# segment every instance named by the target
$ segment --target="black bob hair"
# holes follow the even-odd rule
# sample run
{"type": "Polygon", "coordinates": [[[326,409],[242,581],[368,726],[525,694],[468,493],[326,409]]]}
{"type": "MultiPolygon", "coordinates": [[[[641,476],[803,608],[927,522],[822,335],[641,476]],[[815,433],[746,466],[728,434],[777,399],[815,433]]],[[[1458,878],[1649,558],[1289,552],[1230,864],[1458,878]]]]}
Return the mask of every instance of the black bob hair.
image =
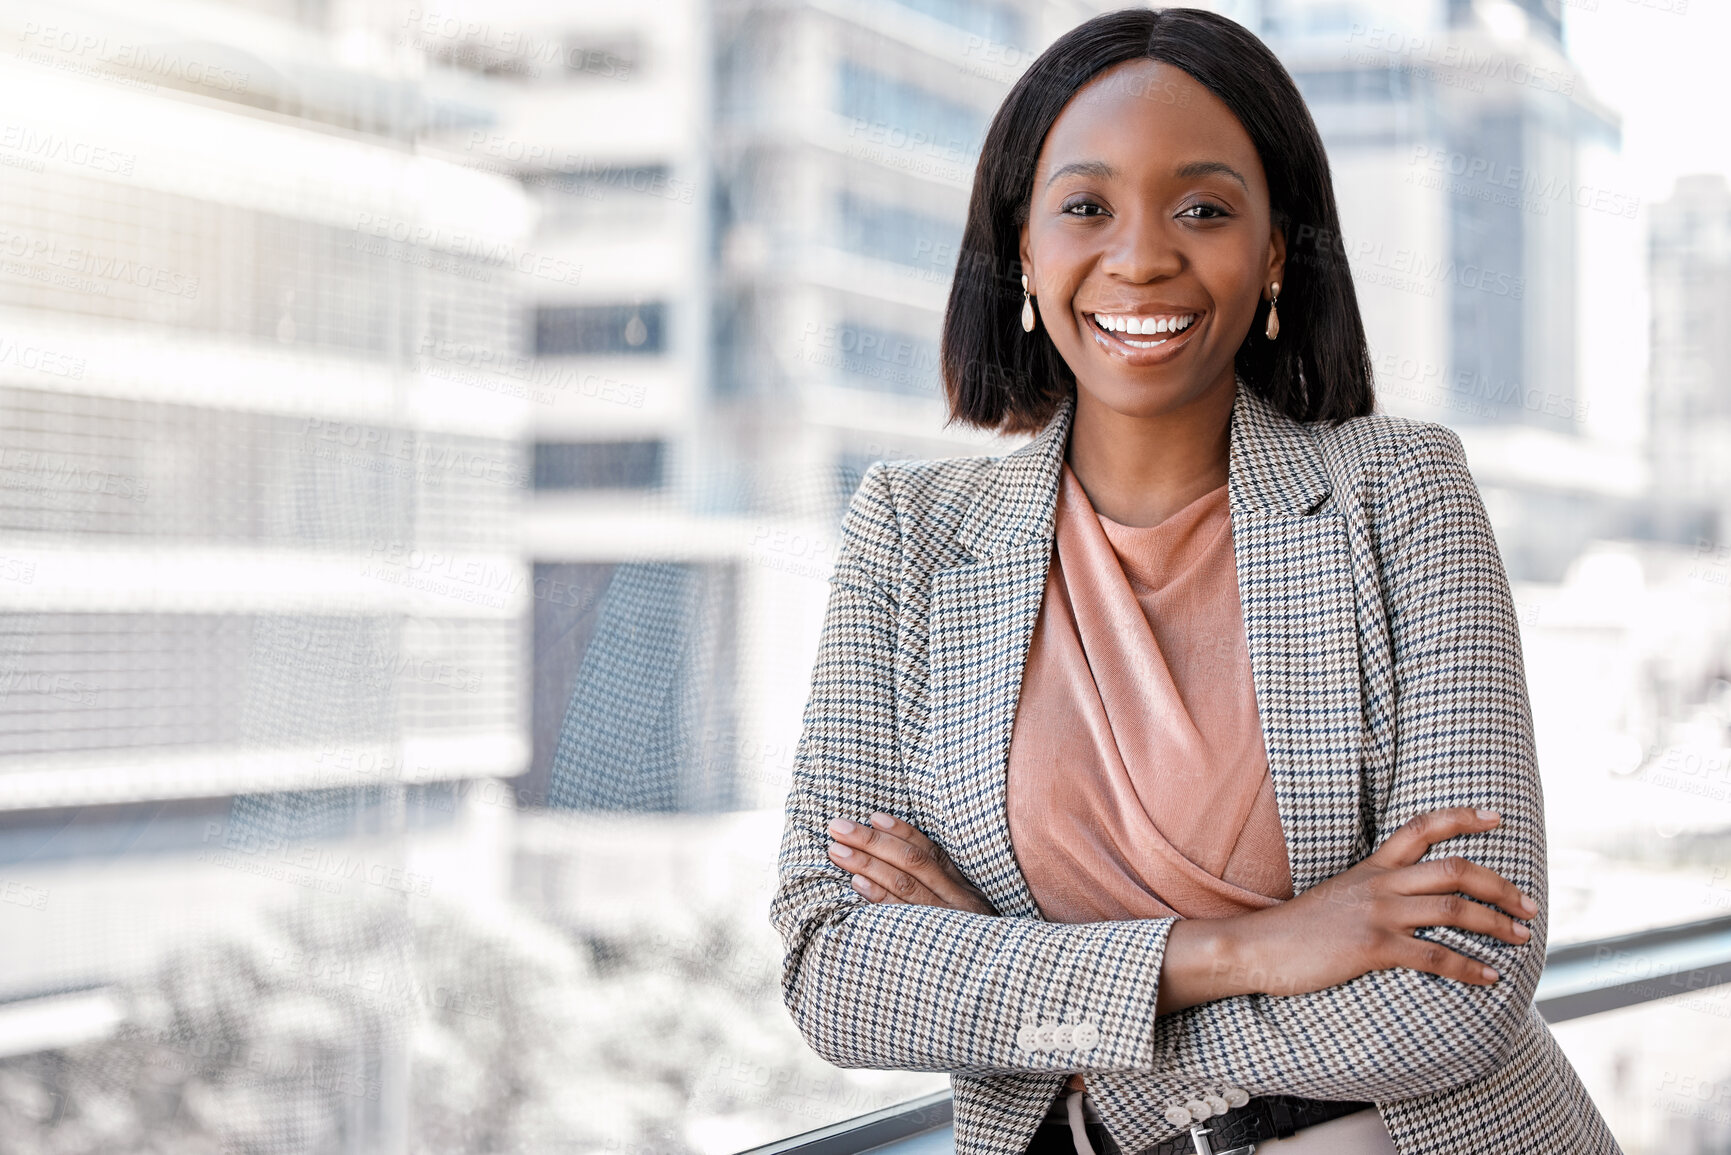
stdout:
{"type": "Polygon", "coordinates": [[[1021,330],[1020,229],[1030,209],[1034,172],[1047,132],[1072,96],[1095,76],[1127,60],[1152,59],[1178,67],[1215,95],[1233,112],[1250,137],[1265,170],[1273,220],[1285,235],[1287,253],[1279,298],[1279,339],[1263,338],[1264,308],[1235,356],[1235,367],[1252,391],[1295,420],[1336,422],[1370,413],[1374,409],[1373,370],[1349,268],[1340,247],[1338,213],[1325,149],[1298,88],[1274,54],[1248,30],[1227,18],[1198,9],[1126,9],[1091,18],[1055,41],[1016,81],[994,117],[983,142],[943,326],[941,362],[951,421],[1006,433],[1037,432],[1075,390],[1075,377],[1041,325],[1031,334],[1021,330]]]}

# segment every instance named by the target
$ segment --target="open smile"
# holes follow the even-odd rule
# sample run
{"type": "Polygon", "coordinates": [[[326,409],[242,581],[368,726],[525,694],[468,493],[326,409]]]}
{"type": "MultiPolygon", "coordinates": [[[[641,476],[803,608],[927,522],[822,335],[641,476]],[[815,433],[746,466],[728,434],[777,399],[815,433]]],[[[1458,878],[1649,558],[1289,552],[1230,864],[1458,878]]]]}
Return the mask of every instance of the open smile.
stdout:
{"type": "Polygon", "coordinates": [[[1137,314],[1085,313],[1096,339],[1106,350],[1137,364],[1147,364],[1163,360],[1179,347],[1187,344],[1190,333],[1194,331],[1202,313],[1183,313],[1137,314]]]}

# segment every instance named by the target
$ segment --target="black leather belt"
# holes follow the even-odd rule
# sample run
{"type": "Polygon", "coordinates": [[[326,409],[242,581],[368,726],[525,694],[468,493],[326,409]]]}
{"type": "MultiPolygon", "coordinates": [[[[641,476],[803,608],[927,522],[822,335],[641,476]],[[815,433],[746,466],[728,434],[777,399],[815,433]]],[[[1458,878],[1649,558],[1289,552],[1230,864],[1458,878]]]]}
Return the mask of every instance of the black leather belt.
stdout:
{"type": "MultiPolygon", "coordinates": [[[[1199,1125],[1208,1131],[1207,1140],[1215,1155],[1220,1155],[1261,1142],[1289,1137],[1301,1129],[1342,1117],[1375,1106],[1370,1102],[1315,1100],[1291,1096],[1276,1095],[1253,1098],[1243,1106],[1209,1118],[1199,1125]]],[[[1195,1147],[1192,1137],[1187,1132],[1132,1152],[1128,1155],[1193,1155],[1195,1147]]],[[[1068,1127],[1065,1106],[1067,1091],[1059,1094],[1041,1127],[1068,1127]]],[[[1115,1154],[1100,1148],[1102,1155],[1115,1154]]]]}

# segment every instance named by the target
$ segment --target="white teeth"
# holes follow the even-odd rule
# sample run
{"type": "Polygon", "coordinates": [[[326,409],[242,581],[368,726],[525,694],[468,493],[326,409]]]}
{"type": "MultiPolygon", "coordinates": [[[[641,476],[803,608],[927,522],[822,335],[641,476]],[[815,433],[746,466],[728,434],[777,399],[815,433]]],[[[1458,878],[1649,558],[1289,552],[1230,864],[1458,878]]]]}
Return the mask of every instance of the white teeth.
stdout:
{"type": "Polygon", "coordinates": [[[1120,333],[1143,335],[1179,332],[1189,327],[1196,318],[1195,314],[1178,317],[1145,317],[1129,315],[1115,315],[1095,314],[1095,319],[1101,328],[1120,333]]]}

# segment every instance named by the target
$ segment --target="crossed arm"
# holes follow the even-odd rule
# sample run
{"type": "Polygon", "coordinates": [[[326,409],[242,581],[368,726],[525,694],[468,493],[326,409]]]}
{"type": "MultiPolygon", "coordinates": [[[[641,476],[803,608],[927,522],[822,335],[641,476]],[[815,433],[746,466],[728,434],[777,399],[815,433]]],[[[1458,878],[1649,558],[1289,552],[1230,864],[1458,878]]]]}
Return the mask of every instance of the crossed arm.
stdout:
{"type": "Polygon", "coordinates": [[[1102,1028],[1086,1067],[1234,1082],[1256,1094],[1282,1092],[1322,1098],[1398,1099],[1458,1086],[1493,1071],[1525,1025],[1543,956],[1544,860],[1542,814],[1513,608],[1490,530],[1454,435],[1431,429],[1380,477],[1374,545],[1388,618],[1398,745],[1391,774],[1372,790],[1379,848],[1368,860],[1281,906],[1220,925],[1165,919],[1070,925],[997,917],[940,851],[910,829],[832,836],[830,818],[906,810],[896,773],[892,582],[864,559],[896,556],[894,508],[880,470],[868,475],[849,512],[789,803],[773,918],[788,944],[783,995],[810,1043],[837,1065],[984,1072],[1074,1069],[1077,1060],[1016,1047],[1018,1025],[1085,1010],[1102,1028]],[[851,880],[888,867],[915,883],[902,894],[856,889],[851,880]],[[858,846],[852,864],[830,853],[836,843],[858,846]],[[1456,855],[1431,854],[1430,845],[1447,837],[1456,855]],[[1427,813],[1452,808],[1452,814],[1407,825],[1427,813]]]}

